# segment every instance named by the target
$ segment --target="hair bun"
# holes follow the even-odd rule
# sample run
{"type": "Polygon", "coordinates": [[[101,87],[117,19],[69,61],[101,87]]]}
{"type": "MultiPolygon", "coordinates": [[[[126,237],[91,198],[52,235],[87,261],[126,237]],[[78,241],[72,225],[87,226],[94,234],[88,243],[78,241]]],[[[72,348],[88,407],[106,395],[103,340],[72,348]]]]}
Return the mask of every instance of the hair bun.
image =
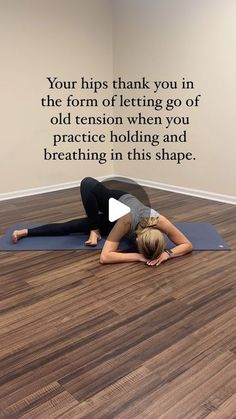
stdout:
{"type": "Polygon", "coordinates": [[[140,227],[142,229],[148,228],[152,228],[157,227],[156,221],[155,217],[146,217],[142,219],[141,219],[139,223],[138,222],[138,227],[140,227]]]}

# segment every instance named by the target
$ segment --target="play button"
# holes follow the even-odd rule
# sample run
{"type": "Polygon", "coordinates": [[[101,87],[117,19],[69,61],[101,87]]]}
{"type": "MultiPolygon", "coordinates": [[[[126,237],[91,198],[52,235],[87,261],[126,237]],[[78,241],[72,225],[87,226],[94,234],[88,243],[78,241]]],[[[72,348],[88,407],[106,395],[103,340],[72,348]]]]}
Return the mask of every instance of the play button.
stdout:
{"type": "Polygon", "coordinates": [[[117,220],[130,212],[130,207],[113,198],[110,198],[109,201],[109,221],[112,222],[116,221],[117,220]]]}

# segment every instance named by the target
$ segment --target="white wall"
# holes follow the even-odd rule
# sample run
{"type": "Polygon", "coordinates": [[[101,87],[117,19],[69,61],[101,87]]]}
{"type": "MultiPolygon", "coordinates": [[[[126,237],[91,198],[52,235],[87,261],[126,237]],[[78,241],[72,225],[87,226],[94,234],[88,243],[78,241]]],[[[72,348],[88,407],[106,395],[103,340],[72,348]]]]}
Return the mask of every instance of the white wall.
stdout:
{"type": "MultiPolygon", "coordinates": [[[[207,191],[221,194],[236,195],[235,170],[236,143],[235,138],[236,58],[236,2],[231,0],[120,0],[113,2],[113,27],[114,41],[113,46],[115,75],[128,79],[134,79],[146,75],[151,80],[180,80],[184,77],[195,82],[195,92],[202,94],[199,108],[189,112],[192,121],[189,129],[189,143],[185,146],[196,156],[196,160],[177,165],[172,162],[117,162],[115,166],[115,172],[127,176],[134,176],[168,184],[207,191]]],[[[181,149],[185,149],[182,144],[181,149]]]]}
{"type": "MultiPolygon", "coordinates": [[[[236,195],[235,178],[235,158],[236,150],[234,134],[235,123],[236,61],[236,2],[232,0],[132,0],[11,0],[7,2],[0,0],[1,78],[1,140],[0,171],[1,181],[0,194],[76,181],[85,175],[102,176],[114,173],[192,189],[197,189],[225,195],[236,195]],[[185,78],[192,79],[195,84],[195,92],[202,94],[199,108],[189,112],[192,124],[188,129],[189,141],[186,146],[181,145],[182,150],[188,149],[196,156],[196,160],[177,165],[172,162],[143,161],[139,162],[119,162],[102,165],[96,162],[69,161],[55,162],[43,160],[43,147],[50,147],[51,138],[56,129],[48,123],[52,109],[41,109],[40,98],[48,93],[47,75],[76,80],[82,75],[99,77],[110,80],[115,76],[133,79],[146,75],[150,80],[160,79],[173,80],[185,78]]],[[[59,130],[68,132],[68,126],[59,130]]],[[[115,148],[125,150],[125,145],[115,148]]],[[[103,127],[102,132],[112,128],[103,127]]],[[[99,115],[104,109],[97,109],[99,115]]],[[[62,150],[69,150],[67,145],[62,150]]],[[[153,126],[149,131],[155,131],[153,126]]],[[[142,112],[148,114],[147,109],[142,112]]]]}
{"type": "MultiPolygon", "coordinates": [[[[54,112],[50,109],[41,109],[40,98],[49,93],[46,76],[56,76],[63,79],[76,80],[83,74],[89,78],[94,76],[108,78],[112,77],[112,27],[111,5],[109,0],[68,0],[12,0],[8,2],[1,0],[0,5],[1,72],[1,138],[0,171],[1,182],[0,193],[29,189],[79,180],[86,174],[98,176],[113,172],[110,164],[103,165],[93,162],[63,161],[43,161],[43,147],[51,148],[51,138],[57,129],[49,124],[49,118],[54,112]]],[[[68,133],[68,126],[60,130],[68,133]]],[[[91,109],[91,114],[101,111],[91,109]]]]}

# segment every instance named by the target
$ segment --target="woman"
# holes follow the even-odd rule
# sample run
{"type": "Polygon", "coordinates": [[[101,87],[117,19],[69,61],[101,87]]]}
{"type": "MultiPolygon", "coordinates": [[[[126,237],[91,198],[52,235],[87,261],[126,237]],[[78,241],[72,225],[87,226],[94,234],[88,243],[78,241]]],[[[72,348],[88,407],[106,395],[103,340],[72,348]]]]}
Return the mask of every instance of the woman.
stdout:
{"type": "Polygon", "coordinates": [[[85,244],[89,246],[96,246],[102,235],[108,235],[102,250],[100,257],[100,263],[132,262],[137,261],[144,262],[151,266],[157,266],[161,263],[173,257],[181,256],[191,252],[192,248],[191,243],[182,232],[175,227],[168,219],[156,211],[145,206],[135,197],[122,191],[109,189],[96,180],[90,177],[87,177],[82,180],[80,187],[81,196],[87,217],[62,223],[58,223],[48,224],[29,229],[15,230],[12,235],[12,240],[15,242],[24,237],[40,236],[65,235],[80,232],[88,233],[89,237],[85,244]],[[108,220],[108,204],[111,197],[130,207],[131,211],[113,223],[108,220]],[[130,253],[123,253],[118,251],[119,243],[124,236],[136,241],[138,252],[130,253]],[[173,249],[165,250],[165,243],[164,234],[166,234],[175,245],[173,249]]]}

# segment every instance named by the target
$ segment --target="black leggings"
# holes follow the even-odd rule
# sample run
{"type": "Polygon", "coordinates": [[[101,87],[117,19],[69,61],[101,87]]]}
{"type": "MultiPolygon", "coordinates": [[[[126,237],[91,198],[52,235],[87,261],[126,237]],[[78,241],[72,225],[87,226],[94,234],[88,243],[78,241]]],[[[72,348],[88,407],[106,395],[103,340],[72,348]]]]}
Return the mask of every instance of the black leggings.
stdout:
{"type": "Polygon", "coordinates": [[[90,177],[86,177],[81,182],[80,187],[80,191],[83,204],[87,217],[73,220],[67,222],[48,224],[33,228],[28,229],[28,236],[60,236],[75,233],[88,233],[92,230],[99,229],[102,235],[107,235],[113,227],[115,223],[108,220],[108,206],[109,198],[118,199],[127,192],[109,189],[97,180],[90,177]]]}

